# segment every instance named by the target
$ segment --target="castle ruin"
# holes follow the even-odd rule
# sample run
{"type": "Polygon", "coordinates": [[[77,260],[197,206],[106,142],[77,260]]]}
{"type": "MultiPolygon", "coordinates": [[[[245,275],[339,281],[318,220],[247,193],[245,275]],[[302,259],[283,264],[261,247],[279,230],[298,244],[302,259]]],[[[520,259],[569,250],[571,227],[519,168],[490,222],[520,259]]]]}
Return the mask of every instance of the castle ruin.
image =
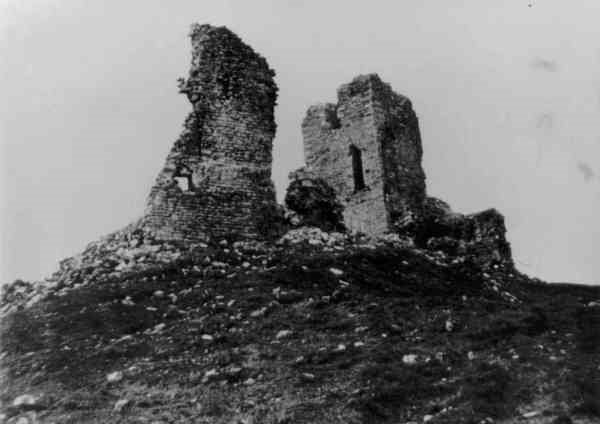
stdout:
{"type": "Polygon", "coordinates": [[[328,183],[335,191],[343,207],[344,223],[348,229],[374,235],[379,235],[390,230],[395,222],[417,212],[425,197],[425,175],[421,166],[422,150],[418,121],[409,99],[396,93],[375,74],[360,76],[339,88],[337,94],[338,104],[321,104],[310,107],[302,124],[305,160],[308,170],[328,183]]]}
{"type": "Polygon", "coordinates": [[[191,31],[192,60],[188,78],[180,80],[180,92],[186,94],[194,108],[185,121],[183,132],[172,148],[148,198],[143,225],[163,240],[202,240],[212,236],[255,237],[260,236],[265,209],[276,207],[274,186],[271,180],[272,144],[276,128],[274,117],[277,89],[273,79],[275,73],[263,58],[227,28],[194,24],[191,31]]]}
{"type": "Polygon", "coordinates": [[[452,255],[469,255],[473,261],[483,266],[501,262],[512,263],[510,246],[505,237],[506,230],[503,216],[494,209],[468,215],[456,213],[442,200],[426,196],[425,177],[421,164],[423,154],[418,120],[409,99],[395,92],[375,74],[360,75],[337,90],[337,104],[319,104],[309,108],[301,126],[304,142],[305,167],[290,174],[295,184],[327,184],[335,194],[336,199],[343,208],[343,223],[348,230],[364,233],[371,236],[380,236],[387,232],[399,233],[413,237],[417,246],[452,255]]]}
{"type": "MultiPolygon", "coordinates": [[[[192,47],[192,62],[188,78],[180,80],[180,92],[186,94],[194,108],[186,119],[183,132],[172,148],[149,196],[143,225],[163,240],[201,240],[213,236],[260,237],[267,209],[276,207],[274,187],[271,181],[272,145],[276,127],[274,116],[277,88],[273,80],[274,72],[263,58],[226,28],[193,24],[191,33],[192,47]]],[[[374,73],[358,77],[338,90],[338,104],[323,104],[310,107],[302,124],[305,158],[309,171],[328,183],[334,190],[343,208],[344,225],[349,229],[377,236],[390,230],[395,222],[418,211],[425,197],[425,175],[421,166],[422,149],[417,117],[409,99],[396,93],[374,73]]]]}
{"type": "MultiPolygon", "coordinates": [[[[180,80],[179,90],[192,102],[193,109],[185,121],[183,133],[174,144],[150,192],[141,225],[158,239],[196,242],[216,237],[236,239],[267,238],[295,225],[292,221],[284,222],[271,179],[272,145],[276,128],[274,110],[277,94],[273,71],[264,59],[227,28],[196,24],[191,27],[192,61],[188,78],[180,80]]],[[[285,200],[293,200],[300,214],[305,213],[304,224],[346,229],[377,237],[389,231],[412,235],[419,246],[453,253],[472,252],[485,263],[493,261],[510,261],[510,248],[504,237],[505,230],[503,217],[494,209],[467,216],[455,213],[443,202],[426,196],[425,177],[421,164],[423,154],[418,120],[409,99],[395,92],[375,74],[360,75],[337,90],[337,104],[319,104],[309,108],[302,124],[306,167],[291,174],[294,180],[285,200]],[[303,199],[305,187],[311,194],[315,198],[303,199]]]]}

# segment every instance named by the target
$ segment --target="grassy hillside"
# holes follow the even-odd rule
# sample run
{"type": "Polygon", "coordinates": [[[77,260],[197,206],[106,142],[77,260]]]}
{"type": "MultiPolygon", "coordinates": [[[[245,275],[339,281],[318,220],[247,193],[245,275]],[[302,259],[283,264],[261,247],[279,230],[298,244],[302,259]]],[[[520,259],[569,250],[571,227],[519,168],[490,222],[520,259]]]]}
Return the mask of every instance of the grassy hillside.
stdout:
{"type": "Polygon", "coordinates": [[[467,258],[449,259],[395,243],[327,245],[308,241],[276,245],[215,243],[204,245],[138,269],[111,264],[113,271],[93,274],[103,264],[99,258],[67,286],[58,283],[34,305],[6,312],[0,328],[2,369],[0,399],[4,422],[107,423],[432,423],[585,423],[600,422],[600,305],[600,288],[571,285],[550,285],[528,279],[510,267],[498,266],[483,271],[467,258]]]}

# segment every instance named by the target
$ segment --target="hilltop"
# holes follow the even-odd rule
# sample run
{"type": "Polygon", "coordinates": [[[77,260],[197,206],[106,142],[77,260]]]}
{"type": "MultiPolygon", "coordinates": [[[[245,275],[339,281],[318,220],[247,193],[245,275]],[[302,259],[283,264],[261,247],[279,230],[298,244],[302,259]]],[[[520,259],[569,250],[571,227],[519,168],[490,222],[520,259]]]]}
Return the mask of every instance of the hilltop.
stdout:
{"type": "Polygon", "coordinates": [[[14,308],[34,296],[36,292],[6,293],[2,303],[14,306],[2,319],[2,406],[7,422],[17,422],[17,417],[36,416],[40,422],[81,423],[133,422],[282,423],[403,423],[414,422],[451,423],[472,422],[589,423],[598,421],[598,325],[600,288],[563,284],[548,284],[527,278],[511,267],[496,266],[484,272],[467,257],[459,258],[416,248],[398,237],[370,240],[305,228],[291,231],[277,243],[221,242],[193,245],[156,243],[140,234],[118,233],[91,246],[80,256],[65,264],[33,306],[14,308]]]}
{"type": "Polygon", "coordinates": [[[130,225],[89,244],[79,255],[63,260],[53,275],[39,282],[16,281],[3,287],[0,297],[0,423],[227,423],[231,424],[364,423],[481,423],[582,424],[600,421],[600,287],[545,283],[522,274],[515,268],[502,214],[494,208],[468,215],[453,212],[446,202],[427,195],[418,118],[409,99],[393,91],[377,74],[360,75],[338,89],[337,103],[310,106],[302,123],[306,166],[291,173],[284,206],[277,204],[271,176],[272,144],[276,128],[274,113],[278,89],[267,61],[226,27],[192,25],[192,60],[188,77],[179,79],[179,89],[193,106],[150,191],[143,216],[130,225]]]}

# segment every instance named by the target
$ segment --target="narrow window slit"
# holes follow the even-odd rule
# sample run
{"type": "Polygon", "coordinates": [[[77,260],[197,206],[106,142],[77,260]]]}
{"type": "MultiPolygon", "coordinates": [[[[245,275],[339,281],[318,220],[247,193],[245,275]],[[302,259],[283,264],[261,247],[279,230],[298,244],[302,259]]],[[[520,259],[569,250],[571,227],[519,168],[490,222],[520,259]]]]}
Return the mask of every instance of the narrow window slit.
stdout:
{"type": "Polygon", "coordinates": [[[350,153],[352,156],[353,178],[354,182],[354,193],[364,189],[365,187],[363,167],[362,160],[362,153],[360,149],[353,145],[350,145],[350,153]]]}

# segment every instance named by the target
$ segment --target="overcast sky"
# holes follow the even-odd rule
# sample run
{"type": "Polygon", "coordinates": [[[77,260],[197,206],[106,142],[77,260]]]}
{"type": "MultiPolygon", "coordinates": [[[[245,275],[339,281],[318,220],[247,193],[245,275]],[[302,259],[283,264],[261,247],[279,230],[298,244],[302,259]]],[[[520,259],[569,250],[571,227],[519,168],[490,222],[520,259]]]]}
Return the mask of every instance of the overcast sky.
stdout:
{"type": "Polygon", "coordinates": [[[189,27],[192,22],[226,25],[270,61],[280,90],[276,115],[278,130],[274,146],[273,176],[281,199],[287,183],[287,173],[303,163],[300,124],[309,104],[334,100],[337,87],[361,73],[376,72],[397,91],[411,98],[420,120],[428,193],[448,201],[455,210],[466,214],[494,206],[504,214],[516,262],[521,271],[548,280],[600,284],[600,10],[599,0],[496,0],[306,1],[26,0],[0,0],[0,231],[0,283],[18,278],[38,279],[56,270],[58,260],[81,251],[87,243],[140,217],[149,190],[191,107],[184,95],[177,94],[176,78],[187,75],[190,59],[189,27]]]}

